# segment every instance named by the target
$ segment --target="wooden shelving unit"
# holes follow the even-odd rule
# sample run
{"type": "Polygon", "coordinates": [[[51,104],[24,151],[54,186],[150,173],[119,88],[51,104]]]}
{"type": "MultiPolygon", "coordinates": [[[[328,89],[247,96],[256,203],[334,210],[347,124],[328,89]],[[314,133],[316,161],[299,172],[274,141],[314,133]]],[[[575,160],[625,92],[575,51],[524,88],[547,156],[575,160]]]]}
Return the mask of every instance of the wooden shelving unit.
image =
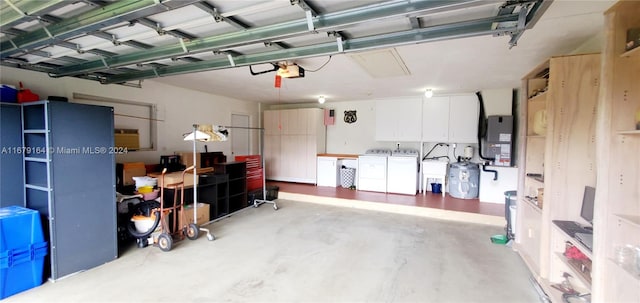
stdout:
{"type": "MultiPolygon", "coordinates": [[[[563,254],[566,242],[570,241],[587,255],[592,255],[586,248],[552,225],[552,220],[567,220],[580,221],[579,214],[585,186],[595,186],[596,181],[595,162],[595,122],[600,73],[600,54],[595,54],[551,57],[523,78],[521,99],[523,103],[520,114],[520,136],[522,144],[519,151],[520,163],[518,196],[524,207],[518,208],[516,248],[542,287],[548,294],[555,293],[551,285],[563,281],[563,272],[570,272],[572,276],[579,277],[581,290],[588,292],[591,287],[590,278],[574,266],[563,254]],[[529,176],[536,173],[540,176],[529,176]]],[[[552,296],[556,300],[561,298],[552,296]]]]}
{"type": "Polygon", "coordinates": [[[627,31],[632,28],[640,28],[640,1],[619,1],[605,12],[605,42],[603,50],[603,72],[598,111],[597,136],[597,184],[594,221],[594,273],[592,289],[594,302],[640,302],[640,271],[632,266],[623,266],[615,262],[617,248],[627,245],[640,245],[640,187],[638,181],[640,177],[640,131],[636,129],[635,114],[640,108],[640,47],[626,52],[625,48],[627,31]]]}

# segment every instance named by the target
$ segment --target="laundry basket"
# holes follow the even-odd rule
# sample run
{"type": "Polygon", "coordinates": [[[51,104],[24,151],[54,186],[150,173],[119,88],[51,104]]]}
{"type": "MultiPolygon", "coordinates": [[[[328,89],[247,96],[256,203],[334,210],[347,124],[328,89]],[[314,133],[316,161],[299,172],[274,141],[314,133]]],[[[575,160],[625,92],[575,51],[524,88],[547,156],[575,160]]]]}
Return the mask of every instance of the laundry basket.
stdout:
{"type": "Polygon", "coordinates": [[[349,188],[353,186],[354,184],[355,176],[355,172],[356,172],[355,168],[351,168],[343,167],[340,172],[341,172],[341,186],[344,188],[349,188]]]}

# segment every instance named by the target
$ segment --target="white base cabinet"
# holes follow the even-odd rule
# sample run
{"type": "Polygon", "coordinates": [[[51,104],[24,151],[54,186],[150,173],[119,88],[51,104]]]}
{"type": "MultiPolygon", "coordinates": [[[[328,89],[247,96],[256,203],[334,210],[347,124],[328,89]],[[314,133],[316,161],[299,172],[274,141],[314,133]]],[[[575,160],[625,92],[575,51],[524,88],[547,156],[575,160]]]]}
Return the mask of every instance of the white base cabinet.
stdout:
{"type": "Polygon", "coordinates": [[[321,186],[336,187],[340,185],[340,167],[341,161],[336,157],[317,157],[317,186],[321,186]]]}

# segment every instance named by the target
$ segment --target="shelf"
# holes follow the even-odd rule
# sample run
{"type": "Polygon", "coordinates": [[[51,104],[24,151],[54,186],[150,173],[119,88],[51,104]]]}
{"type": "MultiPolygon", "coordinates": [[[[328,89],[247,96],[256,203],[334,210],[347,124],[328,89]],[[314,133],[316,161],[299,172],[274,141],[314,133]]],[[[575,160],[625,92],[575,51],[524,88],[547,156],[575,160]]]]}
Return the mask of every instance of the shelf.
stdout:
{"type": "Polygon", "coordinates": [[[542,184],[543,185],[544,185],[544,181],[543,177],[526,176],[527,179],[535,181],[542,184]]]}
{"type": "Polygon", "coordinates": [[[640,227],[640,216],[628,215],[618,214],[614,214],[615,217],[619,218],[624,221],[628,223],[637,227],[640,227]]]}
{"type": "Polygon", "coordinates": [[[522,200],[527,203],[531,205],[535,210],[541,213],[542,211],[542,210],[538,205],[537,201],[536,201],[532,199],[527,197],[523,197],[522,200]]]}
{"type": "Polygon", "coordinates": [[[586,273],[582,272],[580,266],[580,262],[576,260],[571,260],[569,259],[561,253],[556,253],[556,256],[570,268],[573,272],[572,276],[576,278],[589,288],[591,288],[591,276],[586,273]]]}
{"type": "Polygon", "coordinates": [[[627,51],[620,55],[620,57],[627,57],[640,56],[640,47],[637,47],[631,50],[627,51]]]}
{"type": "Polygon", "coordinates": [[[25,184],[25,188],[37,190],[42,191],[49,191],[49,189],[45,187],[41,186],[34,185],[30,184],[25,184]]]}
{"type": "Polygon", "coordinates": [[[47,130],[41,129],[27,129],[23,131],[23,133],[28,134],[46,134],[47,132],[47,130]]]}
{"type": "Polygon", "coordinates": [[[543,139],[547,137],[544,135],[527,135],[527,139],[543,139]]]}
{"type": "Polygon", "coordinates": [[[548,89],[547,90],[535,96],[529,98],[528,101],[529,102],[545,102],[544,97],[546,97],[546,96],[548,89]]]}
{"type": "Polygon", "coordinates": [[[630,130],[628,131],[618,131],[617,134],[620,135],[635,135],[640,136],[640,130],[630,130]]]}
{"type": "Polygon", "coordinates": [[[25,157],[24,159],[25,161],[40,162],[45,162],[45,163],[49,161],[49,160],[45,158],[31,157],[25,157]]]}
{"type": "Polygon", "coordinates": [[[586,256],[591,260],[593,260],[593,252],[590,250],[585,246],[577,239],[570,236],[566,233],[559,227],[556,224],[552,223],[551,224],[555,230],[556,231],[562,235],[564,239],[563,241],[567,241],[574,245],[577,248],[586,256]]]}

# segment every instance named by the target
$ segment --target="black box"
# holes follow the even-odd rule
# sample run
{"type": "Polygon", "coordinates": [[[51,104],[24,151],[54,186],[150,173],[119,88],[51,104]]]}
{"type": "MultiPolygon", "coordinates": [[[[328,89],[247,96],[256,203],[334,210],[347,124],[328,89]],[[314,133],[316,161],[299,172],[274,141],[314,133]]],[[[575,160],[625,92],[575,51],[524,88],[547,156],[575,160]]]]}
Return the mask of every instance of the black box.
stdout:
{"type": "MultiPolygon", "coordinates": [[[[248,205],[252,205],[256,199],[261,200],[263,199],[263,190],[264,189],[261,188],[251,191],[247,194],[248,200],[248,205]]],[[[279,187],[277,186],[267,186],[266,189],[267,200],[272,201],[276,199],[278,199],[279,187]]]]}

